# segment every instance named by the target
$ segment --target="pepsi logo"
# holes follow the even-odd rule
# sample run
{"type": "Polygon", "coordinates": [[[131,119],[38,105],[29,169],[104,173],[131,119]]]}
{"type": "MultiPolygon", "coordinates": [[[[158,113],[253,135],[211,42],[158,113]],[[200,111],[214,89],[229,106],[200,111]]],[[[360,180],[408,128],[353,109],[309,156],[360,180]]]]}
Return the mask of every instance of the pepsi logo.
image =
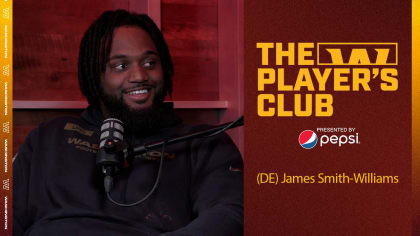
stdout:
{"type": "Polygon", "coordinates": [[[316,134],[311,130],[305,130],[301,132],[299,136],[299,143],[303,148],[307,149],[311,149],[317,144],[318,138],[316,134]]]}

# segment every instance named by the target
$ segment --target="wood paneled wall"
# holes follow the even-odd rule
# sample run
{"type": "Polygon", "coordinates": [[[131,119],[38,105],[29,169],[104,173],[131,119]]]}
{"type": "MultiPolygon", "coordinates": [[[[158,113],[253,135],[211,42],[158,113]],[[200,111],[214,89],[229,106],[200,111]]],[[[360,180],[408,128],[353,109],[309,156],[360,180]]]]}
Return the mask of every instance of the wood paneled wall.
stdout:
{"type": "Polygon", "coordinates": [[[163,0],[161,5],[162,15],[162,30],[167,41],[174,61],[175,70],[174,83],[174,100],[219,100],[218,59],[218,4],[217,0],[198,1],[184,0],[163,0]]]}
{"type": "Polygon", "coordinates": [[[13,90],[14,100],[79,100],[83,99],[78,87],[77,76],[77,66],[78,50],[81,38],[84,32],[93,20],[105,10],[119,8],[128,6],[128,0],[122,1],[103,0],[73,1],[42,0],[35,3],[29,0],[14,0],[14,32],[13,36],[14,78],[14,86],[13,90]]]}
{"type": "MultiPolygon", "coordinates": [[[[78,87],[77,76],[77,65],[78,51],[81,38],[84,32],[94,19],[101,14],[103,10],[128,6],[128,0],[124,1],[69,1],[45,0],[34,10],[33,2],[29,0],[15,0],[14,39],[14,100],[58,100],[67,101],[83,99],[78,87]]],[[[174,87],[173,100],[219,100],[218,77],[218,38],[217,1],[164,0],[161,5],[162,17],[162,30],[169,45],[175,66],[174,87]]]]}

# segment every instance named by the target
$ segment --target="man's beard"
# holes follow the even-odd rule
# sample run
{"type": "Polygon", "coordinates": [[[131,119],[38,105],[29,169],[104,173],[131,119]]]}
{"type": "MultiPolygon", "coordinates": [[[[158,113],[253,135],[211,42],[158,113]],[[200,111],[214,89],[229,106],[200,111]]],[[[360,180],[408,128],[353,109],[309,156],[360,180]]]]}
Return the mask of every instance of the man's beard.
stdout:
{"type": "Polygon", "coordinates": [[[167,113],[164,108],[163,103],[163,97],[160,93],[156,93],[152,106],[148,108],[138,109],[133,109],[128,106],[124,101],[122,96],[118,98],[118,97],[108,94],[101,88],[101,95],[102,101],[109,114],[109,118],[115,118],[120,120],[123,122],[124,130],[124,134],[128,136],[139,137],[146,137],[154,133],[161,128],[165,126],[165,117],[167,113]]]}

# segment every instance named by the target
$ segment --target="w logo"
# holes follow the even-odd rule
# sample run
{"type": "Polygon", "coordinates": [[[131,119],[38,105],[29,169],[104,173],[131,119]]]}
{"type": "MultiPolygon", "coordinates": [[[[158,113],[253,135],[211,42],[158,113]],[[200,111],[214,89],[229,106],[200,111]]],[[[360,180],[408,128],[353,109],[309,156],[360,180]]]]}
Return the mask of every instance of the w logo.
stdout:
{"type": "Polygon", "coordinates": [[[6,66],[3,66],[2,74],[5,76],[9,76],[9,65],[4,65],[6,66]]]}
{"type": "Polygon", "coordinates": [[[9,8],[4,8],[2,11],[2,15],[4,19],[9,19],[9,14],[10,16],[9,11],[10,11],[9,8]]]}

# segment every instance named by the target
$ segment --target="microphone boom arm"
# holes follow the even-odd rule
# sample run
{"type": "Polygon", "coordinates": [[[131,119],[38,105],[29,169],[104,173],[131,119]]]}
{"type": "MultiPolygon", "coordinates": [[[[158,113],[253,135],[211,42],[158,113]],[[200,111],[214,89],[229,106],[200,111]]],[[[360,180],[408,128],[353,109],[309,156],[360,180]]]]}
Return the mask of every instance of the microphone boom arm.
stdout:
{"type": "Polygon", "coordinates": [[[162,147],[163,145],[167,146],[167,145],[184,141],[190,139],[201,137],[209,137],[213,135],[215,135],[229,129],[241,126],[245,125],[244,124],[244,117],[242,116],[236,120],[232,122],[228,122],[217,126],[192,133],[168,139],[168,140],[154,142],[152,143],[146,144],[132,148],[131,153],[137,155],[145,153],[149,151],[150,150],[156,149],[162,147]]]}

